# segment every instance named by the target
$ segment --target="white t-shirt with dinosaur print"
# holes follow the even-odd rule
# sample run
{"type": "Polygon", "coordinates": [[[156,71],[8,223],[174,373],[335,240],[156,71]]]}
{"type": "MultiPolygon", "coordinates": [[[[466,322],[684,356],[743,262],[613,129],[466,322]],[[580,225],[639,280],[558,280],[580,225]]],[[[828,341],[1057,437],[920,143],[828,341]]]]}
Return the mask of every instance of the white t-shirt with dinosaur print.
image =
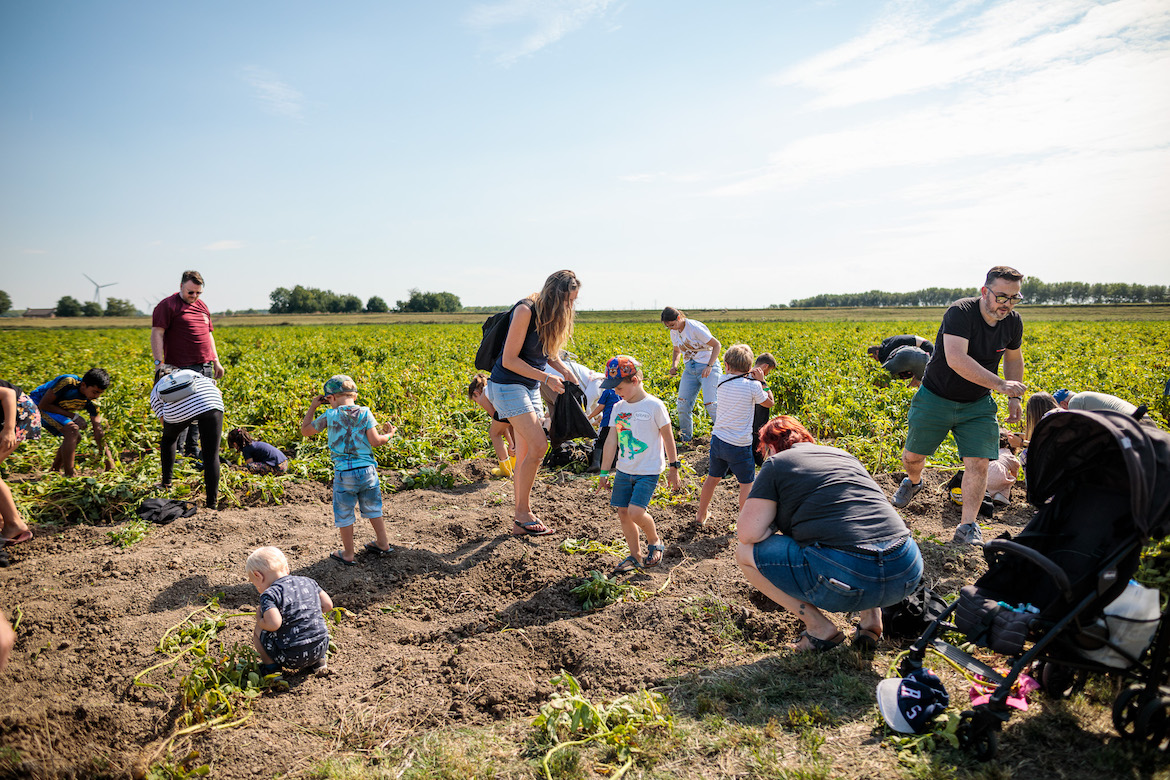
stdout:
{"type": "Polygon", "coordinates": [[[659,475],[666,469],[666,458],[660,428],[670,424],[669,415],[664,404],[656,397],[649,395],[635,403],[620,401],[614,406],[611,420],[618,443],[617,470],[630,475],[659,475]]]}

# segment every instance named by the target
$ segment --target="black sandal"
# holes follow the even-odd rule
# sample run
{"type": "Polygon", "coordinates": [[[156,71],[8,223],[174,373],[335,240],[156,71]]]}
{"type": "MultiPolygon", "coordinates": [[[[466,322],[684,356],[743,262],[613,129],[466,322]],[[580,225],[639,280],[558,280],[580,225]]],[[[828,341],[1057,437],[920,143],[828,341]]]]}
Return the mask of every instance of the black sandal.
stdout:
{"type": "Polygon", "coordinates": [[[822,639],[812,636],[807,630],[801,632],[796,643],[792,644],[792,649],[802,652],[808,652],[797,647],[802,639],[807,639],[809,644],[809,651],[820,652],[825,652],[833,649],[843,644],[846,638],[843,632],[838,631],[832,636],[826,639],[822,639]]]}

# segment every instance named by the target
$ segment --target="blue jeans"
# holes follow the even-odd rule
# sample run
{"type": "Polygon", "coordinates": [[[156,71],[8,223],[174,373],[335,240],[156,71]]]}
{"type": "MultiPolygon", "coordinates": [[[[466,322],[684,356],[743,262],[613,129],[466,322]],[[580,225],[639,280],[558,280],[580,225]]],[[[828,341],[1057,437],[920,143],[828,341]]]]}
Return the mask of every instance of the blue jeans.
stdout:
{"type": "Polygon", "coordinates": [[[712,424],[715,422],[717,409],[716,388],[722,376],[719,365],[712,366],[710,374],[705,379],[701,375],[707,364],[688,359],[683,364],[679,382],[677,408],[681,441],[690,441],[693,436],[693,421],[692,417],[694,404],[701,389],[703,396],[703,400],[712,424]]]}
{"type": "Polygon", "coordinates": [[[513,417],[521,416],[531,412],[539,417],[543,416],[543,409],[539,387],[529,388],[520,384],[499,384],[488,381],[485,388],[485,393],[496,410],[496,414],[501,421],[506,421],[513,417]]]}
{"type": "Polygon", "coordinates": [[[381,517],[383,513],[382,496],[376,466],[365,467],[335,472],[333,484],[333,506],[335,527],[340,528],[351,526],[355,523],[355,505],[359,508],[364,519],[373,519],[381,517]]]}
{"type": "Polygon", "coordinates": [[[913,592],[922,576],[923,562],[917,544],[908,536],[893,540],[867,544],[872,550],[849,547],[830,547],[815,543],[803,546],[788,536],[777,533],[754,545],[753,556],[757,568],[766,579],[787,595],[809,602],[821,610],[832,612],[858,611],[896,604],[913,592]]]}
{"type": "Polygon", "coordinates": [[[711,440],[709,451],[709,462],[708,475],[712,477],[722,479],[730,472],[735,475],[739,484],[750,484],[754,482],[755,474],[755,465],[750,445],[737,446],[729,444],[713,434],[711,440]]]}

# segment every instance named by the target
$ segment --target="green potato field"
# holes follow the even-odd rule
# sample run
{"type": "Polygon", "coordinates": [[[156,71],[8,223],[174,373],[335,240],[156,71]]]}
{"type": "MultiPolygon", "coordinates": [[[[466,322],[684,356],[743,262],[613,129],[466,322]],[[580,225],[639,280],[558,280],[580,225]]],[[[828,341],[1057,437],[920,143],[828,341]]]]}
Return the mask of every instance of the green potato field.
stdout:
{"type": "MultiPolygon", "coordinates": [[[[376,452],[382,467],[409,469],[491,455],[486,415],[465,396],[480,332],[477,325],[394,324],[372,325],[221,327],[216,334],[220,358],[228,373],[219,383],[226,403],[225,430],[238,426],[295,455],[291,476],[326,478],[331,470],[324,439],[301,439],[298,422],[324,379],[335,373],[348,373],[359,383],[359,402],[398,427],[398,440],[376,452]]],[[[717,323],[711,328],[724,346],[747,342],[757,354],[771,351],[779,365],[767,378],[776,398],[775,410],[798,417],[818,438],[852,451],[875,473],[897,470],[912,390],[889,376],[864,350],[887,335],[909,331],[934,339],[937,323],[906,321],[887,323],[717,323]]],[[[161,427],[148,408],[152,369],[147,329],[66,330],[0,331],[4,378],[29,390],[61,373],[81,373],[95,365],[109,370],[114,383],[101,400],[110,444],[121,457],[117,473],[88,476],[76,487],[62,477],[14,486],[18,502],[30,518],[70,516],[78,510],[91,519],[117,520],[120,508],[158,479],[157,443],[161,427]]],[[[1025,381],[1030,390],[1097,390],[1146,404],[1163,426],[1169,409],[1163,391],[1170,376],[1170,322],[1043,322],[1029,325],[1025,309],[1025,381]]],[[[599,371],[613,354],[631,354],[644,364],[649,391],[666,401],[672,412],[677,380],[668,375],[671,352],[665,329],[651,324],[580,324],[570,348],[584,364],[599,371]]],[[[57,442],[47,435],[20,448],[5,465],[9,471],[47,469],[57,442]]],[[[240,491],[278,498],[281,480],[226,472],[221,489],[230,502],[240,491]]],[[[957,456],[949,439],[932,462],[954,464],[957,456]]],[[[197,473],[177,476],[187,492],[198,489],[197,473]]],[[[81,465],[94,456],[91,438],[78,450],[81,465]]],[[[696,434],[707,433],[706,419],[696,414],[696,434]]],[[[1006,398],[996,397],[1006,417],[1006,398]]]]}

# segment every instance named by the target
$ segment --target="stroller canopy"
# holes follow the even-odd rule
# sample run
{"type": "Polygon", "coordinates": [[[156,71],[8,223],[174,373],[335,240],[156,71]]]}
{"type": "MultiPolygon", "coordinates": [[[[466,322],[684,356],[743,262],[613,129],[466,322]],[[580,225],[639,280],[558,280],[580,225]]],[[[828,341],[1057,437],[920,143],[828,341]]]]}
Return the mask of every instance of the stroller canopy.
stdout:
{"type": "Polygon", "coordinates": [[[1050,413],[1039,422],[1028,447],[1027,472],[1027,499],[1033,506],[1040,507],[1071,480],[1090,482],[1129,495],[1130,510],[1135,527],[1146,538],[1160,538],[1170,534],[1170,434],[1121,412],[1069,410],[1050,413]]]}

